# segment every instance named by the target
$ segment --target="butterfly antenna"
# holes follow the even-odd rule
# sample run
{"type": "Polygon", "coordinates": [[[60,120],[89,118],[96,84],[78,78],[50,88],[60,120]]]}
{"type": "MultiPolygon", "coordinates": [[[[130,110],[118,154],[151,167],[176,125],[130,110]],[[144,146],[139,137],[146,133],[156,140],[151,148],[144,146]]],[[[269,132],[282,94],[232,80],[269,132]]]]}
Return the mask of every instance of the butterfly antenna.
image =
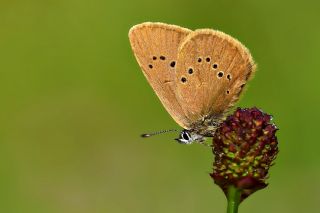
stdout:
{"type": "Polygon", "coordinates": [[[144,138],[151,137],[152,136],[161,134],[171,132],[176,132],[179,130],[171,129],[169,130],[162,130],[157,132],[145,134],[143,134],[140,136],[144,138]]]}

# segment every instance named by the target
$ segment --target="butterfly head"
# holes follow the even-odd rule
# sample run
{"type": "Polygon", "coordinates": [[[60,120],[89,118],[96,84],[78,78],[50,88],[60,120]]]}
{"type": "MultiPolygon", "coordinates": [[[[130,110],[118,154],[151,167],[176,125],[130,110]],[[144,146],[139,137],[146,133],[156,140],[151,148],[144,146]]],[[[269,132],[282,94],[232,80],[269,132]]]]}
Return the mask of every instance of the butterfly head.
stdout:
{"type": "MultiPolygon", "coordinates": [[[[192,130],[187,130],[185,129],[181,131],[179,135],[179,138],[174,139],[179,142],[177,143],[184,144],[193,144],[191,143],[196,142],[200,143],[204,142],[205,138],[205,137],[201,135],[196,133],[196,132],[192,130]]],[[[178,130],[161,130],[163,131],[153,132],[155,133],[142,134],[141,137],[146,138],[156,135],[163,134],[163,133],[174,132],[178,130]]]]}
{"type": "Polygon", "coordinates": [[[190,130],[187,130],[185,129],[180,132],[179,138],[176,138],[175,140],[182,144],[192,144],[194,142],[198,142],[200,143],[204,141],[206,139],[203,136],[196,133],[190,130]]]}

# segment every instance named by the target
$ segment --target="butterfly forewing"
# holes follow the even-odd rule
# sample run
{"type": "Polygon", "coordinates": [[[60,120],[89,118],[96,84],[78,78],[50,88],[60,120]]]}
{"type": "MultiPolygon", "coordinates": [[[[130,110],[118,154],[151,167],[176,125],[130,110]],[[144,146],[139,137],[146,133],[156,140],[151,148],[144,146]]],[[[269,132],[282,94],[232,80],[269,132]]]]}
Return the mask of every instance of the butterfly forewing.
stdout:
{"type": "Polygon", "coordinates": [[[254,63],[248,50],[240,42],[221,32],[213,30],[205,29],[191,32],[181,45],[179,49],[175,80],[177,88],[176,89],[177,98],[186,116],[191,120],[195,122],[207,116],[220,115],[233,105],[237,101],[242,90],[248,79],[255,69],[254,63]]]}
{"type": "Polygon", "coordinates": [[[184,128],[187,128],[191,122],[184,113],[181,106],[176,97],[175,91],[176,89],[175,81],[178,51],[179,47],[183,41],[188,35],[192,31],[181,27],[159,23],[144,23],[132,27],[129,33],[129,37],[132,48],[138,62],[143,71],[144,74],[150,84],[164,106],[169,113],[178,124],[184,128]]]}

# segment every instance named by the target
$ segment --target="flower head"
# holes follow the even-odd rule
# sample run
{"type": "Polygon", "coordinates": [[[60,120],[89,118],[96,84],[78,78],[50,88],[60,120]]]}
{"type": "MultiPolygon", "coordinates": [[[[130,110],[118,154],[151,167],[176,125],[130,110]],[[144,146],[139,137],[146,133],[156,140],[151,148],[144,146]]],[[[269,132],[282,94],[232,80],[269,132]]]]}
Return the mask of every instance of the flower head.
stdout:
{"type": "Polygon", "coordinates": [[[241,200],[244,199],[254,192],[267,186],[266,182],[268,171],[278,152],[278,145],[277,138],[275,134],[278,129],[271,121],[272,117],[256,108],[244,109],[238,108],[233,114],[227,117],[227,118],[221,125],[213,138],[213,152],[215,155],[215,160],[213,164],[213,171],[210,175],[214,180],[217,185],[219,185],[226,194],[227,190],[231,184],[242,191],[241,200]]]}

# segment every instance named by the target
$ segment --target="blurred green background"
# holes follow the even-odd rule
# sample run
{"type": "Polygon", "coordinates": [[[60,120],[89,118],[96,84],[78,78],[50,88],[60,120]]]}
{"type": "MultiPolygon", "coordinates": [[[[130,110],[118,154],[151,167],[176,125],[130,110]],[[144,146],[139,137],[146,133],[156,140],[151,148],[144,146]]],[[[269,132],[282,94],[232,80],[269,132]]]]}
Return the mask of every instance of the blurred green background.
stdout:
{"type": "Polygon", "coordinates": [[[79,212],[83,213],[94,212],[140,212],[225,212],[226,201],[222,192],[209,178],[213,157],[209,149],[201,145],[183,146],[171,140],[177,135],[164,135],[145,140],[139,138],[140,133],[178,127],[164,109],[146,81],[132,54],[127,36],[130,26],[147,21],[159,21],[183,26],[191,29],[212,28],[221,30],[237,38],[250,49],[259,67],[258,71],[238,106],[257,106],[274,115],[274,120],[281,129],[278,133],[280,151],[276,164],[271,170],[268,188],[253,195],[240,206],[240,212],[316,212],[320,199],[319,133],[320,105],[319,94],[320,6],[316,1],[239,1],[233,0],[221,1],[189,1],[177,0],[147,1],[69,0],[1,1],[0,16],[0,212],[12,213],[33,212],[79,212]]]}

